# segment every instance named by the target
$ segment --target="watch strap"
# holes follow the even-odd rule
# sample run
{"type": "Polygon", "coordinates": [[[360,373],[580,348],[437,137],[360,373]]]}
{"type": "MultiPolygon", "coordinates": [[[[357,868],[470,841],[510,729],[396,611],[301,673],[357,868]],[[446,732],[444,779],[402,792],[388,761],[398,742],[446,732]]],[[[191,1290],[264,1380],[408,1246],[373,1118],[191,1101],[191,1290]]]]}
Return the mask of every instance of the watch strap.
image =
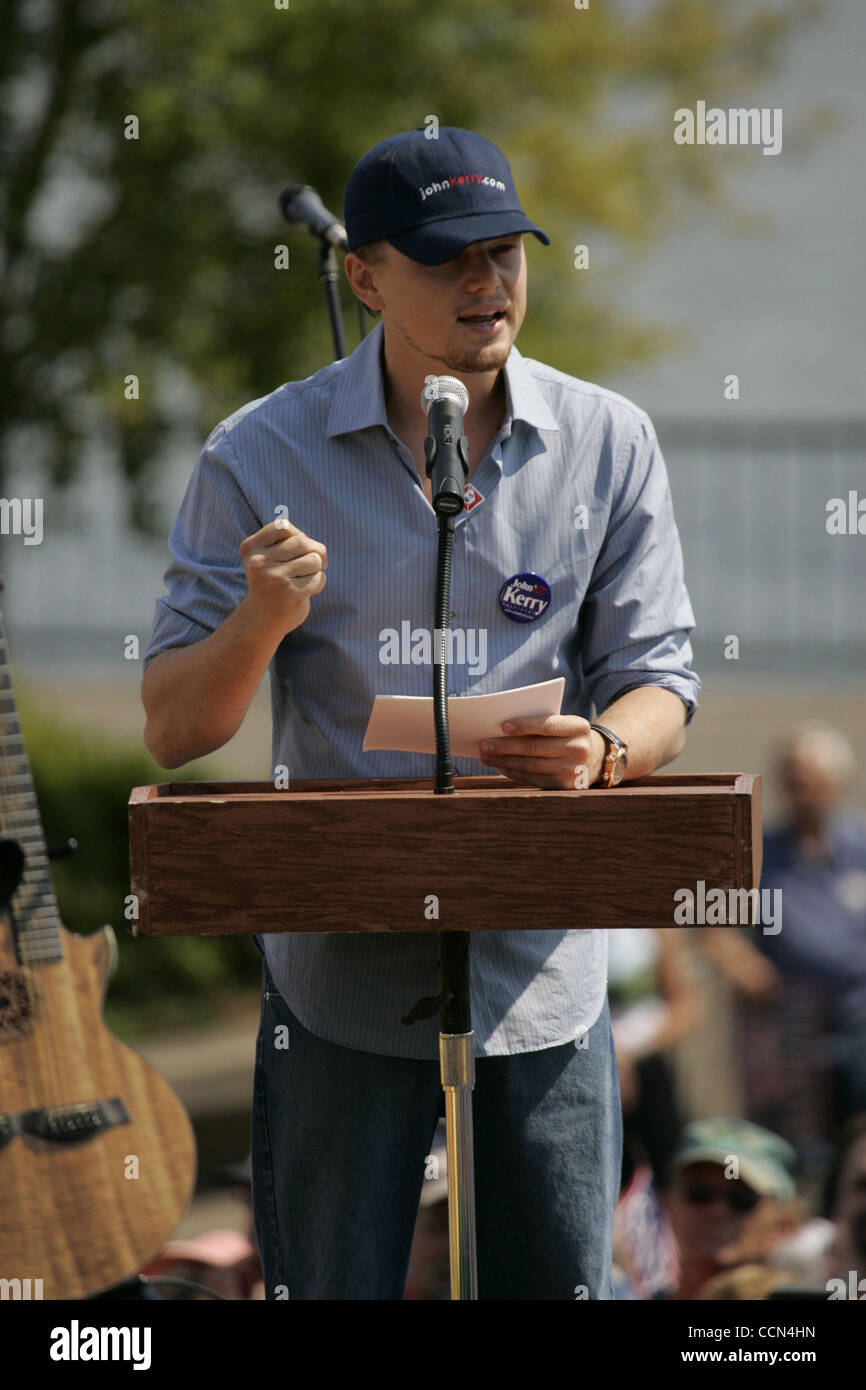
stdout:
{"type": "Polygon", "coordinates": [[[591,723],[590,727],[600,732],[613,743],[616,747],[627,750],[627,744],[608,728],[598,723],[591,723]]]}
{"type": "Polygon", "coordinates": [[[605,726],[597,723],[591,723],[590,727],[599,732],[608,742],[608,746],[602,766],[601,780],[602,786],[610,789],[612,774],[617,762],[627,755],[628,747],[625,741],[605,726]],[[612,756],[614,748],[617,750],[617,756],[612,756]]]}

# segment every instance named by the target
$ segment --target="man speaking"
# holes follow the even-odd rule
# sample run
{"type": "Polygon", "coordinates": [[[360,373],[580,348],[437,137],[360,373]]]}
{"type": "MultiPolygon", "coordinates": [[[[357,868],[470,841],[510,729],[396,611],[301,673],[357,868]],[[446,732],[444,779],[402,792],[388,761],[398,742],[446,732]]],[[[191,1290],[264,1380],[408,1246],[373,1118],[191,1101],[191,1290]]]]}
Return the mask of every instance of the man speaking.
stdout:
{"type": "MultiPolygon", "coordinates": [[[[525,232],[550,243],[521,209],[508,162],[492,142],[464,129],[442,128],[433,141],[421,129],[387,138],[359,160],[345,190],[346,272],[354,292],[380,321],[350,356],[240,408],[209,435],[169,539],[173,557],[144,660],[145,743],[161,767],[172,768],[220,748],[237,732],[265,671],[269,671],[273,721],[272,764],[299,778],[431,777],[429,755],[361,749],[376,694],[430,695],[432,672],[414,649],[395,662],[382,634],[431,627],[437,526],[424,461],[425,416],[419,402],[427,375],[453,374],[470,392],[465,424],[471,462],[465,509],[455,520],[451,626],[484,635],[486,661],[449,665],[449,691],[457,696],[493,692],[564,676],[563,714],[518,721],[471,758],[453,759],[458,774],[497,772],[524,784],[567,789],[646,775],[679,755],[700,691],[688,638],[694,626],[664,463],[649,416],[622,396],[522,356],[513,344],[526,314],[525,232]]],[[[402,1299],[425,1165],[442,1105],[437,1019],[400,1023],[418,999],[440,991],[435,933],[275,934],[264,937],[262,1015],[257,1045],[252,1130],[254,1216],[269,1299],[402,1299]],[[278,1025],[288,1027],[289,1048],[273,1046],[278,1025]]],[[[611,1298],[611,1231],[620,1175],[621,1113],[606,993],[606,934],[603,930],[477,932],[470,953],[477,1078],[473,1097],[479,1297],[485,1299],[611,1298]]],[[[618,845],[609,844],[610,892],[617,893],[618,845]]],[[[524,865],[543,885],[544,861],[524,865]]],[[[291,901],[292,863],[286,863],[285,895],[291,901]]],[[[581,879],[581,847],[575,844],[574,876],[581,879]]]]}

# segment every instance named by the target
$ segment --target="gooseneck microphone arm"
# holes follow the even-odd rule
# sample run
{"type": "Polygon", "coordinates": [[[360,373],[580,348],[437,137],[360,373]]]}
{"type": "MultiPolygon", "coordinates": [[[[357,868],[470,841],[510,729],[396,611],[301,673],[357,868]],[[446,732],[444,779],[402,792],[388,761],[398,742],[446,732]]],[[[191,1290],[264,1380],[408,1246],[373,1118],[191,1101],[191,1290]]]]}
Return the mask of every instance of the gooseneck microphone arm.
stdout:
{"type": "Polygon", "coordinates": [[[463,490],[469,467],[466,439],[463,430],[463,418],[469,403],[468,392],[460,379],[445,376],[427,378],[420,402],[427,415],[429,432],[425,440],[426,473],[431,480],[432,505],[437,515],[438,531],[436,592],[434,622],[433,707],[436,738],[436,769],[434,787],[436,793],[453,792],[453,769],[450,759],[450,741],[447,704],[447,654],[446,635],[449,624],[451,571],[453,550],[454,517],[464,509],[463,490]]]}
{"type": "Polygon", "coordinates": [[[436,750],[434,789],[435,794],[454,792],[453,779],[454,770],[451,760],[447,692],[448,676],[446,635],[449,624],[451,574],[453,553],[454,515],[440,513],[437,518],[438,541],[433,643],[433,710],[436,750]]]}

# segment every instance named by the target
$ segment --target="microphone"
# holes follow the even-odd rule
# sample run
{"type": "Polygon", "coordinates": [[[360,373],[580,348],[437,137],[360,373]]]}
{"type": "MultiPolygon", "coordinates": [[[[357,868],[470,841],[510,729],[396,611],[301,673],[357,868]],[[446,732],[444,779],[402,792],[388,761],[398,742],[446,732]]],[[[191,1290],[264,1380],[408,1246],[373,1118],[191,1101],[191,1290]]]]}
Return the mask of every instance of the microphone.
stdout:
{"type": "Polygon", "coordinates": [[[325,208],[317,191],[311,185],[289,185],[280,195],[279,204],[285,218],[292,225],[307,226],[311,233],[337,249],[348,250],[348,239],[346,229],[339,220],[325,208]]]}
{"type": "Polygon", "coordinates": [[[432,481],[432,504],[438,516],[454,516],[464,509],[463,487],[469,470],[467,443],[463,430],[463,417],[469,405],[469,394],[462,382],[451,376],[428,376],[421,397],[421,404],[427,416],[429,432],[424,442],[426,472],[432,481]]]}

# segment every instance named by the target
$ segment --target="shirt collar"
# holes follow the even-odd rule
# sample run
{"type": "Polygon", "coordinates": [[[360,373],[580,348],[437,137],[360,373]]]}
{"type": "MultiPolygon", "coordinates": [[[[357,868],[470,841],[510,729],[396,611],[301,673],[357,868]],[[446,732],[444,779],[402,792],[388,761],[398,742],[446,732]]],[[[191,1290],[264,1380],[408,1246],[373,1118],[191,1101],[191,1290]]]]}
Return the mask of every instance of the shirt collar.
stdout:
{"type": "MultiPolygon", "coordinates": [[[[333,437],[377,425],[390,429],[386,413],[381,358],[384,331],[381,319],[346,360],[340,373],[328,416],[327,435],[333,437]]],[[[527,363],[513,344],[504,367],[506,387],[506,409],[504,428],[508,432],[514,420],[520,419],[539,429],[558,431],[559,426],[539,389],[527,363]]]]}

